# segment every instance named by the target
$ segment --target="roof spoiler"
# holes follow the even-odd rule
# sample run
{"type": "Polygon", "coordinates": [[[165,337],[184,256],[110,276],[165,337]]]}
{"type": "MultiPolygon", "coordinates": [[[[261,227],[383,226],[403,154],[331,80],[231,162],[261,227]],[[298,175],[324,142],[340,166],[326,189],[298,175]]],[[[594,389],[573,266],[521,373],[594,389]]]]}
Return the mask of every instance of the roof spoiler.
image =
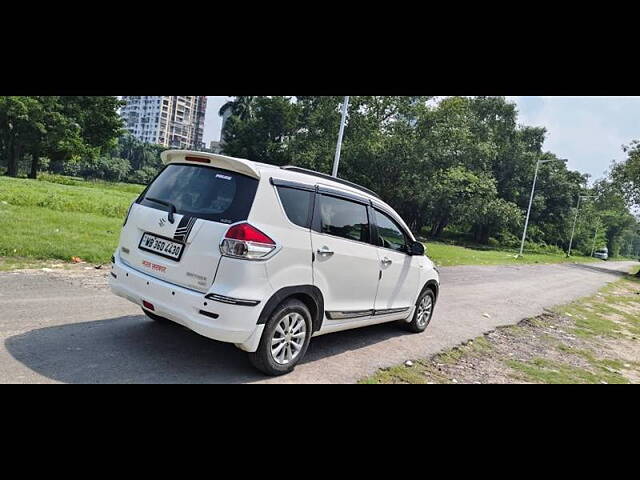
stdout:
{"type": "Polygon", "coordinates": [[[254,167],[250,161],[232,157],[204,152],[185,150],[168,150],[161,153],[161,159],[164,164],[175,163],[183,163],[203,165],[207,165],[214,167],[232,171],[258,179],[260,178],[259,171],[254,167]]]}

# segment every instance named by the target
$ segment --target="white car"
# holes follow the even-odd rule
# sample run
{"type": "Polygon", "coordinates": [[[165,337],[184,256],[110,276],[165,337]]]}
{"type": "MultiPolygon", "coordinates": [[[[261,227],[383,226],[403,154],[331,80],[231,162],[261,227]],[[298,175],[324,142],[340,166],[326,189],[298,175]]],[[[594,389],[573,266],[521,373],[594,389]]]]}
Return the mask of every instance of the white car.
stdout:
{"type": "Polygon", "coordinates": [[[213,154],[173,150],[161,154],[165,167],[129,208],[113,262],[110,282],[113,293],[141,306],[146,315],[156,321],[173,321],[211,339],[232,343],[248,353],[254,366],[269,375],[289,373],[303,357],[313,336],[397,320],[413,333],[423,332],[431,320],[439,290],[439,273],[399,215],[373,192],[346,181],[296,167],[281,167],[213,154]]]}
{"type": "Polygon", "coordinates": [[[608,249],[606,246],[595,251],[594,256],[596,258],[598,258],[604,260],[608,260],[608,249]]]}

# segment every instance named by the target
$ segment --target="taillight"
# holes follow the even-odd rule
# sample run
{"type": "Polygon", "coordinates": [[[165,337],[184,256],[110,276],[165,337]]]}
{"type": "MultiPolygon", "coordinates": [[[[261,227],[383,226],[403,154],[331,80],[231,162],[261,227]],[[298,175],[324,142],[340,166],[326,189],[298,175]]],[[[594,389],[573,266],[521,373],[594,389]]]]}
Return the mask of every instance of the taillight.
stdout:
{"type": "Polygon", "coordinates": [[[220,247],[222,254],[235,258],[258,259],[264,258],[270,254],[275,250],[276,246],[275,242],[268,236],[248,223],[244,223],[233,226],[228,230],[220,247]]]}

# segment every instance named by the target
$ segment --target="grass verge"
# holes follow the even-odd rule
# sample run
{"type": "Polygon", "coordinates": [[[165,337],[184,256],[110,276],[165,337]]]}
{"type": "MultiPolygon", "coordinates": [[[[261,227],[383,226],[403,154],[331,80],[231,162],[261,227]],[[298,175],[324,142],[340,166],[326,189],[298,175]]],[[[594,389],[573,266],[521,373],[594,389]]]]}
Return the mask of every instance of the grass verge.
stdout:
{"type": "Polygon", "coordinates": [[[579,256],[573,256],[568,258],[564,255],[538,254],[527,253],[521,258],[516,258],[517,252],[508,250],[476,249],[435,242],[431,243],[426,243],[427,254],[437,265],[444,266],[471,265],[538,264],[549,264],[575,262],[585,263],[594,262],[600,262],[601,260],[589,257],[579,256]]]}
{"type": "Polygon", "coordinates": [[[621,280],[605,287],[597,294],[558,308],[532,319],[524,320],[517,325],[499,328],[482,336],[429,358],[411,361],[411,363],[380,370],[372,376],[359,382],[366,384],[402,383],[406,384],[453,383],[484,383],[607,384],[640,383],[640,279],[629,275],[621,280]]]}
{"type": "Polygon", "coordinates": [[[0,177],[0,256],[4,257],[0,263],[0,270],[41,266],[49,260],[56,259],[69,262],[75,256],[88,262],[97,263],[107,263],[116,247],[123,219],[130,204],[136,197],[142,186],[77,181],[69,180],[73,185],[64,184],[42,180],[38,181],[0,177]]]}

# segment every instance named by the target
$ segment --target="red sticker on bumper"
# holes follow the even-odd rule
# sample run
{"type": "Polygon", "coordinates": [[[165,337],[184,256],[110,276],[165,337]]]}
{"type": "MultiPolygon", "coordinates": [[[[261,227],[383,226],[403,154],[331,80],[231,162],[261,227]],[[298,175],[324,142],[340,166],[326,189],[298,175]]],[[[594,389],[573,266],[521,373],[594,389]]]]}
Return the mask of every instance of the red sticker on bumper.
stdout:
{"type": "Polygon", "coordinates": [[[155,264],[145,260],[142,263],[144,267],[150,268],[150,269],[164,273],[166,272],[166,267],[161,265],[155,264]]]}

